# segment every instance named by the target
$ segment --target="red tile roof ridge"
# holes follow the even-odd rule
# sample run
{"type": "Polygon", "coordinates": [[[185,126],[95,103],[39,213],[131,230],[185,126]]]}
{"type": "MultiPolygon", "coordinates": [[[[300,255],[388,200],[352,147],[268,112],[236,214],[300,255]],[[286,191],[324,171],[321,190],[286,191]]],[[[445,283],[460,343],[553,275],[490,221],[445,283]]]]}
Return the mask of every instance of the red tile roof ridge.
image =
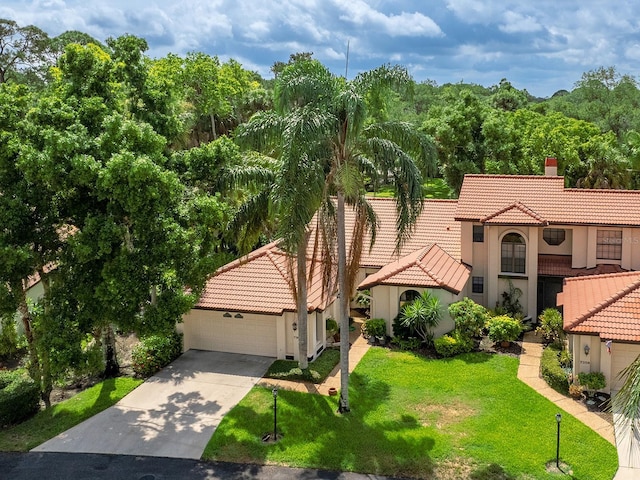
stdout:
{"type": "Polygon", "coordinates": [[[517,209],[526,215],[531,217],[539,222],[544,224],[548,224],[549,222],[536,212],[532,209],[527,206],[519,200],[491,214],[480,220],[481,223],[484,223],[508,211],[513,209],[517,209]]]}
{"type": "Polygon", "coordinates": [[[490,177],[495,178],[508,178],[512,179],[515,178],[531,178],[549,180],[553,180],[557,181],[561,179],[564,184],[564,176],[554,175],[548,176],[550,175],[528,174],[515,174],[517,175],[509,174],[491,174],[473,173],[471,174],[465,174],[464,177],[479,177],[486,178],[490,177]]]}
{"type": "Polygon", "coordinates": [[[580,188],[570,187],[564,189],[564,192],[575,193],[605,193],[609,194],[613,193],[630,195],[628,194],[640,195],[640,190],[624,189],[602,189],[580,188]]]}
{"type": "Polygon", "coordinates": [[[434,248],[442,252],[447,253],[435,244],[429,247],[421,254],[417,256],[416,262],[417,266],[436,282],[439,286],[444,288],[447,287],[446,283],[436,274],[424,263],[422,261],[434,248]]]}
{"type": "Polygon", "coordinates": [[[640,281],[640,271],[623,271],[625,272],[609,273],[603,273],[599,274],[570,277],[565,278],[565,282],[569,282],[588,281],[605,278],[606,279],[616,278],[623,277],[634,277],[639,276],[640,281]]]}
{"type": "MultiPolygon", "coordinates": [[[[637,280],[615,294],[604,300],[563,328],[566,330],[570,330],[576,327],[586,320],[587,320],[632,292],[640,288],[640,277],[637,280]]],[[[630,273],[634,273],[640,276],[639,272],[626,272],[623,274],[616,274],[614,275],[622,276],[627,275],[630,273]]],[[[576,278],[587,279],[590,277],[577,277],[576,278]]],[[[598,277],[608,276],[606,275],[598,275],[598,277]]],[[[591,276],[592,279],[597,276],[591,276]]]]}
{"type": "Polygon", "coordinates": [[[276,255],[285,257],[285,261],[291,257],[283,253],[276,253],[271,250],[267,250],[266,254],[269,259],[286,282],[291,286],[292,282],[291,276],[290,276],[288,271],[284,267],[281,263],[276,260],[276,255]]]}
{"type": "Polygon", "coordinates": [[[279,240],[276,240],[257,249],[252,251],[247,254],[242,256],[237,259],[230,262],[221,267],[214,272],[213,276],[226,272],[251,261],[255,259],[265,255],[269,252],[278,249],[279,240]]]}

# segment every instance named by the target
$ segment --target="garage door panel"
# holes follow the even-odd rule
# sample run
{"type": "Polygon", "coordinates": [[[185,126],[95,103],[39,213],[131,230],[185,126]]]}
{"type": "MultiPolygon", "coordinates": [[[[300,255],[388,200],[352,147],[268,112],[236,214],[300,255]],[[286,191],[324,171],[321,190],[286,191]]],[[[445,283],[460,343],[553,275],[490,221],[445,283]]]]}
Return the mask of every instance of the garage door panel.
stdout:
{"type": "Polygon", "coordinates": [[[612,354],[611,373],[612,371],[611,386],[612,390],[616,391],[620,389],[623,384],[625,379],[619,379],[618,377],[619,373],[637,358],[640,353],[640,345],[615,343],[612,346],[612,354]]]}
{"type": "Polygon", "coordinates": [[[184,325],[185,343],[188,348],[268,356],[277,357],[277,342],[276,323],[277,317],[271,316],[251,316],[245,315],[245,318],[234,318],[222,317],[220,312],[195,311],[184,317],[184,325]]]}

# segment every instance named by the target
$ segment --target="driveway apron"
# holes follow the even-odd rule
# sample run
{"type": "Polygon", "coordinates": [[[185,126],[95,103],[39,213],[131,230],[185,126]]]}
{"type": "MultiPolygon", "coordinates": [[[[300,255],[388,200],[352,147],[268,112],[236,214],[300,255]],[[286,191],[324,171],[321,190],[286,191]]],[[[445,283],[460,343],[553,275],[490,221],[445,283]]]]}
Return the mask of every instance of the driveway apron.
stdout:
{"type": "Polygon", "coordinates": [[[239,402],[265,373],[274,358],[229,353],[189,350],[171,364],[126,396],[115,405],[35,448],[34,452],[66,452],[120,454],[199,459],[208,441],[224,415],[239,402]]]}

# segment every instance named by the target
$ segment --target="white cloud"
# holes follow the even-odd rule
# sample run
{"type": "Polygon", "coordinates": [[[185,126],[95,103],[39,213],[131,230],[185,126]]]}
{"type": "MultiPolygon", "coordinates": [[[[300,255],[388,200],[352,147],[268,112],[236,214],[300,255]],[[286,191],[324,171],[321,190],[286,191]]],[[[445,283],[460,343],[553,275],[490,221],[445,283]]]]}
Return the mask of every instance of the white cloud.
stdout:
{"type": "Polygon", "coordinates": [[[542,30],[542,27],[538,21],[532,16],[526,16],[516,12],[511,11],[507,11],[503,16],[504,23],[499,26],[500,30],[506,33],[530,33],[542,30]]]}
{"type": "Polygon", "coordinates": [[[357,0],[346,3],[338,1],[334,3],[344,12],[340,15],[340,19],[354,24],[360,27],[376,28],[380,28],[387,34],[393,37],[404,36],[423,36],[430,37],[441,36],[443,33],[439,26],[429,17],[419,12],[410,13],[402,12],[396,15],[394,14],[387,15],[370,7],[368,4],[361,0],[357,0]]]}

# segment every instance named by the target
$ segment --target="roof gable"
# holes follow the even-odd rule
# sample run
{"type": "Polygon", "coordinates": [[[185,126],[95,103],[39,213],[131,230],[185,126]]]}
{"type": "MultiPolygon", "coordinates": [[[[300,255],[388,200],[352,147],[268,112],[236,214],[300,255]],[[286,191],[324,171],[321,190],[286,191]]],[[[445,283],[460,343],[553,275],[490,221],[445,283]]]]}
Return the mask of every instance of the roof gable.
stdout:
{"type": "Polygon", "coordinates": [[[500,210],[481,219],[481,223],[501,225],[536,225],[545,226],[549,224],[544,218],[522,203],[518,201],[500,210]]]}
{"type": "Polygon", "coordinates": [[[601,338],[624,341],[640,341],[640,272],[627,272],[623,273],[578,277],[565,280],[563,292],[558,295],[558,303],[564,306],[564,330],[573,333],[598,334],[601,338]]]}
{"type": "MultiPolygon", "coordinates": [[[[501,211],[513,210],[519,204],[530,210],[535,216],[551,224],[578,224],[630,226],[640,226],[640,217],[636,212],[640,211],[640,190],[605,190],[564,188],[564,177],[556,176],[524,175],[492,175],[471,174],[465,175],[454,218],[463,221],[479,221],[492,216],[501,211]]],[[[521,220],[526,217],[518,216],[514,220],[521,220]]],[[[507,221],[507,216],[500,220],[507,221]]]]}
{"type": "Polygon", "coordinates": [[[410,286],[430,288],[442,288],[457,294],[463,289],[470,275],[470,269],[455,259],[441,248],[434,244],[416,251],[384,266],[381,270],[367,277],[357,288],[362,289],[368,288],[378,285],[391,285],[410,286]]]}

